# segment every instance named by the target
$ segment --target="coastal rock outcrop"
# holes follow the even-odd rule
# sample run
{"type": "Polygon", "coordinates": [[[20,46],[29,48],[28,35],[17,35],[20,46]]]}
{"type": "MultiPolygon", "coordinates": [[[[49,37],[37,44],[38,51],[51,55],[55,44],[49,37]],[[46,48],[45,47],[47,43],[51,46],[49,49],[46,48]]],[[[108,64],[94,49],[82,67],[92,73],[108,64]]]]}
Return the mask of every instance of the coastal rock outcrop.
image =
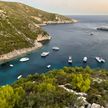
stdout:
{"type": "Polygon", "coordinates": [[[53,37],[49,36],[46,36],[48,35],[44,36],[40,34],[39,36],[38,34],[37,41],[39,42],[47,40],[49,40],[53,37]]]}
{"type": "Polygon", "coordinates": [[[62,88],[68,92],[73,93],[79,97],[76,99],[81,100],[82,100],[83,106],[79,107],[82,108],[104,108],[104,107],[98,104],[94,103],[90,104],[91,103],[87,102],[86,98],[87,94],[85,93],[77,92],[71,89],[69,89],[66,87],[64,86],[66,85],[59,85],[60,88],[62,88]]]}
{"type": "Polygon", "coordinates": [[[91,106],[91,108],[103,108],[105,107],[98,105],[100,104],[93,103],[91,106]]]}
{"type": "Polygon", "coordinates": [[[108,26],[105,26],[101,27],[97,27],[97,30],[106,31],[108,31],[108,26]]]}

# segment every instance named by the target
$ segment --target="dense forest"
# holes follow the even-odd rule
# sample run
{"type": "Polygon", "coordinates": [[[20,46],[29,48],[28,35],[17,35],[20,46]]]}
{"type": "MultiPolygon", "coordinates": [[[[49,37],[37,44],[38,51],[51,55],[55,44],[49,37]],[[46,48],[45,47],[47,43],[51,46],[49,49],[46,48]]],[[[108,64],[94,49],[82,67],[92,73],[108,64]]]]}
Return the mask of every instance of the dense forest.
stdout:
{"type": "Polygon", "coordinates": [[[0,87],[0,108],[79,108],[85,104],[84,98],[87,100],[85,101],[91,104],[94,103],[99,104],[104,107],[107,108],[108,100],[108,71],[104,70],[97,69],[93,70],[91,69],[87,66],[86,68],[78,67],[64,67],[63,69],[57,70],[53,70],[45,73],[30,75],[26,78],[21,78],[11,85],[7,85],[0,87]],[[80,96],[83,95],[82,97],[80,96]]]}

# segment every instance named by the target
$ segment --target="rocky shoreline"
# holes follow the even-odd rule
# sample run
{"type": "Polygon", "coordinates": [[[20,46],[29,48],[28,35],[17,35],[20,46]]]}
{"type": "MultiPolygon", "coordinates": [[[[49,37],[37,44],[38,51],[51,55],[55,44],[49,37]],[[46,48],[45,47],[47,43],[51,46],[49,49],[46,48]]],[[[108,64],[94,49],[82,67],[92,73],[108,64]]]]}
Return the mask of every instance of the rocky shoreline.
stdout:
{"type": "Polygon", "coordinates": [[[41,42],[46,40],[50,40],[52,38],[49,36],[43,36],[39,35],[37,39],[36,41],[35,39],[34,46],[35,47],[25,48],[19,50],[15,50],[6,54],[0,55],[0,64],[6,63],[7,62],[13,59],[27,54],[38,49],[39,48],[41,48],[43,46],[41,42]]]}
{"type": "Polygon", "coordinates": [[[62,21],[45,21],[41,24],[38,24],[39,26],[43,26],[53,24],[66,24],[77,23],[78,21],[79,20],[72,19],[72,21],[66,21],[68,20],[62,21]]]}
{"type": "Polygon", "coordinates": [[[38,35],[37,40],[37,42],[43,42],[41,41],[51,40],[52,37],[50,36],[46,36],[38,35]]]}
{"type": "Polygon", "coordinates": [[[75,23],[79,21],[72,19],[72,21],[65,20],[63,21],[44,21],[43,24],[66,24],[75,23]]]}

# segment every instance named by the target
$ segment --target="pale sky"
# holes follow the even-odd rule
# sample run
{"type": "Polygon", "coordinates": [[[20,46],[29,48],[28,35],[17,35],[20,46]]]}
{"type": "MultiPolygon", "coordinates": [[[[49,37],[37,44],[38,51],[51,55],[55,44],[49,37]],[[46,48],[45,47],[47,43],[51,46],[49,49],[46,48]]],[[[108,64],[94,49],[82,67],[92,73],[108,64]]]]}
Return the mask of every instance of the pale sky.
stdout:
{"type": "MultiPolygon", "coordinates": [[[[82,15],[87,14],[95,15],[97,14],[108,15],[108,0],[3,0],[4,1],[8,1],[21,2],[37,8],[50,12],[58,13],[60,14],[71,15],[75,14],[73,15],[77,14],[75,15],[84,14],[82,15]]],[[[0,0],[1,2],[2,0],[0,0]]]]}

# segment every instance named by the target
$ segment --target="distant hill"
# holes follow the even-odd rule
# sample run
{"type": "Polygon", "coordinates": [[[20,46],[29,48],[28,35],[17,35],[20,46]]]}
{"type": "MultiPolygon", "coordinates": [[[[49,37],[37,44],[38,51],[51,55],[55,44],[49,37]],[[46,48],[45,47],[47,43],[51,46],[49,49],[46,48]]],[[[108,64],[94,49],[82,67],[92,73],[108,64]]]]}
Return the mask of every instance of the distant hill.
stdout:
{"type": "Polygon", "coordinates": [[[47,36],[48,36],[48,33],[41,29],[39,25],[39,24],[54,23],[69,23],[73,22],[73,20],[64,16],[56,14],[54,14],[39,10],[23,4],[14,2],[6,2],[0,1],[0,55],[5,54],[14,50],[16,50],[24,48],[33,47],[34,45],[34,41],[37,39],[38,35],[47,36]]]}

